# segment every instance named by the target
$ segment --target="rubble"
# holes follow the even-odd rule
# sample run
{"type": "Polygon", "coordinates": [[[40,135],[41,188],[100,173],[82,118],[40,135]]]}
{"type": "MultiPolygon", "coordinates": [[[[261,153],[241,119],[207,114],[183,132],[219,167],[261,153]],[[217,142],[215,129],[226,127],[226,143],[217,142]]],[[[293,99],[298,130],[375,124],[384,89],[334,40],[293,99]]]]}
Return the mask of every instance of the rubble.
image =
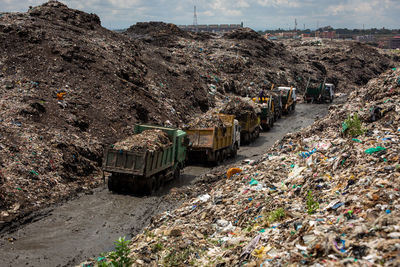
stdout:
{"type": "Polygon", "coordinates": [[[220,179],[209,185],[209,190],[201,195],[187,198],[179,209],[166,212],[154,218],[152,224],[131,241],[131,257],[137,260],[134,266],[141,266],[144,261],[147,265],[236,266],[273,266],[286,264],[322,266],[329,265],[374,265],[397,266],[400,262],[400,219],[400,160],[400,85],[396,82],[400,75],[400,70],[395,69],[386,72],[350,94],[348,103],[331,106],[329,115],[297,133],[288,134],[256,162],[235,167],[241,170],[233,174],[229,170],[229,179],[224,172],[219,175],[220,179]],[[361,118],[373,106],[379,106],[383,109],[393,108],[374,122],[362,120],[363,133],[354,137],[343,131],[341,123],[351,114],[359,113],[361,118]],[[179,235],[169,235],[170,231],[177,231],[179,235]],[[373,92],[374,99],[368,96],[373,92]]]}
{"type": "Polygon", "coordinates": [[[139,134],[132,135],[125,139],[114,144],[112,148],[116,149],[142,151],[151,151],[149,152],[159,151],[171,145],[172,144],[168,136],[164,131],[155,129],[153,130],[146,130],[139,134]]]}

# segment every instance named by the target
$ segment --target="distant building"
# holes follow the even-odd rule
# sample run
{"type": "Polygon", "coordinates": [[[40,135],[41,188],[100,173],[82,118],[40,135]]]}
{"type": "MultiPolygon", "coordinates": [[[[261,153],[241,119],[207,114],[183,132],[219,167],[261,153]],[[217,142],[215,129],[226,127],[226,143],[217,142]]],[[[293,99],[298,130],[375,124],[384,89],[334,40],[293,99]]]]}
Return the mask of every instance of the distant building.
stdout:
{"type": "Polygon", "coordinates": [[[365,35],[363,36],[356,36],[355,39],[356,41],[361,42],[371,42],[375,41],[375,37],[372,35],[365,35]]]}
{"type": "Polygon", "coordinates": [[[393,49],[400,49],[400,36],[394,36],[390,41],[390,48],[393,49]]]}
{"type": "Polygon", "coordinates": [[[276,35],[278,38],[287,39],[294,38],[298,36],[298,33],[296,32],[279,32],[281,33],[277,33],[276,35]]]}
{"type": "Polygon", "coordinates": [[[317,37],[327,39],[335,39],[336,37],[336,31],[327,31],[319,32],[321,31],[316,31],[315,33],[315,37],[317,37]]]}
{"type": "Polygon", "coordinates": [[[224,24],[216,25],[218,24],[202,25],[196,25],[198,26],[192,25],[179,25],[178,27],[183,30],[188,31],[209,32],[218,33],[222,33],[232,31],[243,27],[243,23],[239,24],[224,24]]]}

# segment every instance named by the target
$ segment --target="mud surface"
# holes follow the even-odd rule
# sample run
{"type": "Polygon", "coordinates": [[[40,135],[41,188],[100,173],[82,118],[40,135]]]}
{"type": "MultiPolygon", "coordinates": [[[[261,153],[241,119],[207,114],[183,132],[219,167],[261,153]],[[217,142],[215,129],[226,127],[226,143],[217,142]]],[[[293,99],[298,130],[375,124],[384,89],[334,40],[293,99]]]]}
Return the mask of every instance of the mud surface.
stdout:
{"type": "MultiPolygon", "coordinates": [[[[92,256],[97,256],[102,252],[112,250],[112,244],[118,237],[133,233],[137,233],[150,222],[151,217],[165,210],[173,208],[180,203],[167,201],[165,197],[173,188],[188,185],[197,177],[210,171],[210,168],[198,166],[190,166],[185,169],[181,179],[168,185],[157,196],[145,197],[138,197],[114,194],[103,188],[98,188],[91,194],[82,195],[75,199],[61,205],[43,211],[39,214],[29,223],[18,226],[3,233],[0,240],[0,257],[2,261],[1,266],[70,266],[76,264],[92,256]]],[[[317,116],[321,117],[327,114],[328,105],[318,105],[298,104],[294,113],[279,120],[270,131],[261,134],[259,139],[249,146],[241,147],[236,161],[240,161],[249,158],[258,158],[275,142],[283,137],[286,133],[296,131],[313,123],[317,116]]]]}

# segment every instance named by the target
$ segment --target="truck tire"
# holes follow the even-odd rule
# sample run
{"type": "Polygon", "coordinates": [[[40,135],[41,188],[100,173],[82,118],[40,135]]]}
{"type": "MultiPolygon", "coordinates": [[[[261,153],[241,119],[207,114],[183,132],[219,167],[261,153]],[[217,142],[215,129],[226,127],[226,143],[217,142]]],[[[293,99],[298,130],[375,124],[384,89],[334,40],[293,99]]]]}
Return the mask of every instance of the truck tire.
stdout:
{"type": "Polygon", "coordinates": [[[234,147],[231,155],[233,159],[234,158],[237,156],[237,152],[238,150],[237,145],[234,145],[234,147]]]}
{"type": "Polygon", "coordinates": [[[174,175],[174,179],[179,179],[180,175],[180,170],[178,167],[176,170],[175,168],[174,175]]]}
{"type": "Polygon", "coordinates": [[[108,178],[107,184],[108,186],[109,191],[115,191],[114,184],[114,180],[111,174],[108,178]]]}
{"type": "Polygon", "coordinates": [[[222,164],[222,160],[220,159],[222,159],[222,155],[220,151],[217,151],[216,154],[215,162],[217,166],[221,165],[222,164]]]}
{"type": "Polygon", "coordinates": [[[145,194],[149,195],[153,195],[151,194],[155,193],[156,189],[156,179],[153,175],[152,177],[150,177],[147,181],[145,185],[145,194]]]}

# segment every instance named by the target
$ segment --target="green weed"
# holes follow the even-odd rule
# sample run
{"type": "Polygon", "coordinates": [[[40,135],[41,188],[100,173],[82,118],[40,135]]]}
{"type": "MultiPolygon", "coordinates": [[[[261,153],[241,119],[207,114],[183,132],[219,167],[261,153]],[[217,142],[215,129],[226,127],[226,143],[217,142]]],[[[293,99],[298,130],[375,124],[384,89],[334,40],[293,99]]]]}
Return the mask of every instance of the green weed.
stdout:
{"type": "Polygon", "coordinates": [[[115,246],[115,250],[108,253],[102,253],[101,256],[102,256],[101,261],[96,264],[96,266],[101,267],[127,267],[132,266],[133,262],[133,261],[129,256],[130,252],[130,248],[128,247],[129,241],[124,237],[120,237],[116,242],[114,242],[115,246]]]}
{"type": "Polygon", "coordinates": [[[170,250],[170,251],[166,257],[164,258],[164,262],[165,266],[183,266],[189,259],[191,252],[190,248],[187,248],[183,250],[182,251],[174,249],[170,250]]]}
{"type": "Polygon", "coordinates": [[[317,209],[319,209],[319,203],[316,201],[315,201],[311,190],[309,190],[307,196],[307,202],[306,200],[307,210],[308,214],[312,214],[316,212],[317,209]]]}
{"type": "Polygon", "coordinates": [[[153,253],[156,253],[163,250],[164,249],[164,245],[161,243],[157,243],[153,245],[151,249],[153,253]]]}
{"type": "Polygon", "coordinates": [[[283,208],[279,208],[275,210],[270,212],[268,218],[268,222],[271,223],[276,222],[281,220],[286,216],[285,212],[283,208]]]}
{"type": "Polygon", "coordinates": [[[365,130],[362,126],[362,123],[357,113],[356,113],[352,116],[348,115],[347,119],[342,123],[342,131],[347,134],[348,134],[353,137],[355,137],[364,134],[365,130]]]}

